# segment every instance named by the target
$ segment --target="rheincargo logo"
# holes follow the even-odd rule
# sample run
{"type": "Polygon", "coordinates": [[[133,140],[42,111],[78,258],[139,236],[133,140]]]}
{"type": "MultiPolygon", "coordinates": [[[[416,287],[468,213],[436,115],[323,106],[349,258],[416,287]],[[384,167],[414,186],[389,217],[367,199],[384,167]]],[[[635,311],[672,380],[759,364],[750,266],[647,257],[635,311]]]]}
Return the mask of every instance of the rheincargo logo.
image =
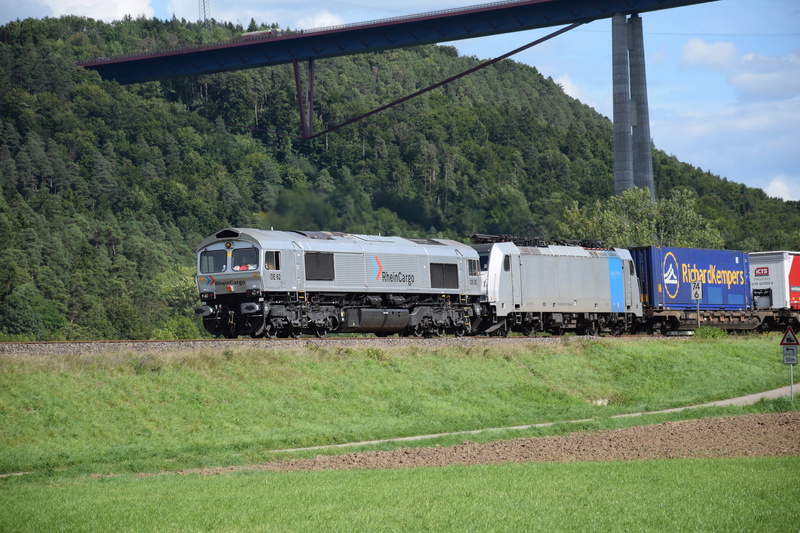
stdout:
{"type": "Polygon", "coordinates": [[[405,274],[401,272],[391,273],[383,272],[381,276],[381,281],[388,283],[406,283],[411,286],[414,282],[415,278],[413,274],[405,274]]]}
{"type": "Polygon", "coordinates": [[[406,283],[411,286],[415,280],[415,276],[412,274],[405,274],[401,272],[395,272],[393,273],[385,272],[378,256],[370,256],[373,268],[371,275],[374,281],[380,281],[384,283],[406,283]]]}

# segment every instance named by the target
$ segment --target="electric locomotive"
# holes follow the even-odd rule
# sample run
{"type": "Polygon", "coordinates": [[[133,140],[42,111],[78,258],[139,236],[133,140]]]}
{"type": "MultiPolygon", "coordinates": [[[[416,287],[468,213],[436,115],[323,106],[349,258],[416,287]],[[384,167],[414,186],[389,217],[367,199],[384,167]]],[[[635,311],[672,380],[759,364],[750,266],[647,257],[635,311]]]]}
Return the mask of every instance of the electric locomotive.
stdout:
{"type": "Polygon", "coordinates": [[[563,241],[559,244],[549,244],[540,240],[525,242],[511,236],[473,235],[474,248],[479,254],[483,276],[482,298],[484,311],[488,316],[484,321],[486,334],[507,335],[512,331],[518,331],[526,335],[544,331],[556,334],[568,331],[583,335],[603,332],[616,334],[631,330],[640,323],[643,313],[638,280],[630,252],[624,249],[600,247],[596,242],[563,241]]]}

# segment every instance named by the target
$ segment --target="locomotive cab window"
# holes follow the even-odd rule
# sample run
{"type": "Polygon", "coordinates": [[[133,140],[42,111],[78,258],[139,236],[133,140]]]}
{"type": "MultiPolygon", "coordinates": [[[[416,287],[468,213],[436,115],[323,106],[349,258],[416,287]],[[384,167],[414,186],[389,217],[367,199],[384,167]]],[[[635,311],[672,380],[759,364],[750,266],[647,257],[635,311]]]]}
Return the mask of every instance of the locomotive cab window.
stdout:
{"type": "Polygon", "coordinates": [[[232,254],[232,269],[238,271],[257,270],[259,265],[258,252],[256,248],[243,248],[241,249],[235,249],[232,254]]]}
{"type": "Polygon", "coordinates": [[[227,252],[224,250],[205,250],[200,255],[200,273],[212,273],[225,272],[227,269],[227,252]]]}
{"type": "Polygon", "coordinates": [[[280,261],[280,251],[265,251],[264,268],[267,270],[281,270],[280,261]]]}
{"type": "Polygon", "coordinates": [[[488,271],[489,265],[489,254],[487,253],[481,253],[483,254],[479,254],[480,266],[480,270],[483,271],[488,271]]]}
{"type": "Polygon", "coordinates": [[[479,264],[478,260],[473,259],[469,259],[468,262],[468,275],[471,276],[476,276],[480,275],[479,264]]]}
{"type": "Polygon", "coordinates": [[[510,271],[511,265],[510,255],[506,255],[505,254],[503,267],[506,272],[510,271]]]}

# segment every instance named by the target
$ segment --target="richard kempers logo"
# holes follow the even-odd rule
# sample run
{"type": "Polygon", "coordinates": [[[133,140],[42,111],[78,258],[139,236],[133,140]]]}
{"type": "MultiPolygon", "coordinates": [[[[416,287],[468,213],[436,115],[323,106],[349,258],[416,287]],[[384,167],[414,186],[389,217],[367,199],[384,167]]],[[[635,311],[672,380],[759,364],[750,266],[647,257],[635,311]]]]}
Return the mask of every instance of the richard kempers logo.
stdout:
{"type": "Polygon", "coordinates": [[[671,251],[665,255],[663,263],[663,281],[665,290],[670,298],[673,299],[677,297],[680,284],[678,276],[679,268],[678,262],[675,256],[671,251]]]}
{"type": "Polygon", "coordinates": [[[705,285],[725,285],[729,291],[733,285],[744,285],[746,281],[745,273],[742,269],[732,270],[721,268],[715,263],[680,263],[671,251],[664,256],[663,266],[663,278],[664,288],[670,299],[677,299],[680,285],[699,282],[705,285]]]}

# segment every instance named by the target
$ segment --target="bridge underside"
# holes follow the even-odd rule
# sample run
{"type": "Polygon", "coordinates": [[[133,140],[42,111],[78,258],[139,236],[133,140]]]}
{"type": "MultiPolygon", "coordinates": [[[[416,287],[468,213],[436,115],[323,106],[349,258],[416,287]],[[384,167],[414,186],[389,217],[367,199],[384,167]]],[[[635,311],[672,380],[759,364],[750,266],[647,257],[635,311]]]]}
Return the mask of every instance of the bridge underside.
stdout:
{"type": "Polygon", "coordinates": [[[84,62],[81,66],[97,70],[103,78],[127,84],[228,71],[368,52],[426,44],[449,42],[464,39],[609,18],[617,14],[633,14],[707,2],[712,0],[526,0],[510,2],[500,2],[457,9],[314,30],[304,30],[280,36],[244,39],[204,46],[160,51],[132,56],[84,62]]]}

